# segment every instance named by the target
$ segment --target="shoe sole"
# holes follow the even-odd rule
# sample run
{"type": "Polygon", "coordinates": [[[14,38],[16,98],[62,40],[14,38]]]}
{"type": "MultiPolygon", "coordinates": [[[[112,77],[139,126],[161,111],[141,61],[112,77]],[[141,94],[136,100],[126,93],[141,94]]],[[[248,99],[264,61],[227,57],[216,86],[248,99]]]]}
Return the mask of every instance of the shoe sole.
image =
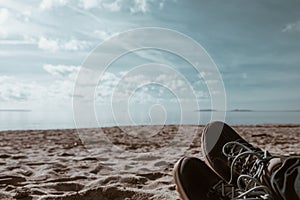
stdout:
{"type": "Polygon", "coordinates": [[[179,194],[181,199],[184,200],[189,200],[189,199],[183,188],[183,187],[179,178],[179,171],[181,166],[181,162],[182,162],[184,158],[182,158],[178,161],[177,161],[174,167],[173,172],[173,177],[175,178],[173,178],[176,185],[176,190],[179,194]]]}
{"type": "Polygon", "coordinates": [[[202,151],[204,155],[203,154],[204,158],[204,161],[207,166],[217,175],[221,178],[223,179],[223,178],[214,168],[212,164],[213,164],[213,161],[208,157],[210,156],[207,156],[209,152],[206,151],[205,142],[204,143],[205,136],[207,132],[207,130],[209,126],[205,126],[205,127],[202,133],[201,138],[201,143],[202,151]]]}
{"type": "MultiPolygon", "coordinates": [[[[219,132],[220,130],[220,134],[219,136],[215,142],[215,146],[210,149],[210,151],[216,151],[214,149],[217,144],[220,145],[221,140],[227,141],[224,144],[230,141],[242,140],[244,144],[245,143],[250,144],[246,141],[232,128],[226,124],[222,122],[213,122],[209,124],[204,128],[201,138],[201,145],[204,158],[204,161],[210,168],[213,171],[222,179],[226,181],[230,181],[230,177],[227,176],[229,175],[221,174],[223,171],[216,170],[214,167],[214,161],[210,159],[208,148],[206,146],[205,137],[209,134],[207,129],[211,129],[216,128],[219,132]],[[231,133],[231,135],[225,135],[229,133],[231,133]]],[[[222,148],[219,150],[222,151],[222,148]]]]}

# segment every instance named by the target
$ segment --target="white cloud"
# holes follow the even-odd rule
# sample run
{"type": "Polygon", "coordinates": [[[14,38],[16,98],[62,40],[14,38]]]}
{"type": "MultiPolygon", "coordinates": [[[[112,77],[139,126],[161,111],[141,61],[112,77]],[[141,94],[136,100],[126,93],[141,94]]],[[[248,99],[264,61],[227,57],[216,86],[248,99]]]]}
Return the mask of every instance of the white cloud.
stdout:
{"type": "Polygon", "coordinates": [[[42,37],[39,39],[38,46],[41,49],[55,51],[59,49],[59,45],[57,41],[55,40],[50,40],[46,38],[42,37]]]}
{"type": "Polygon", "coordinates": [[[159,9],[162,10],[164,6],[164,1],[163,1],[159,3],[159,9]]]}
{"type": "Polygon", "coordinates": [[[101,79],[98,85],[97,90],[96,100],[102,102],[104,102],[108,100],[112,95],[114,88],[117,87],[118,83],[120,79],[121,78],[112,73],[106,72],[105,72],[101,78],[101,79]]]}
{"type": "Polygon", "coordinates": [[[90,9],[98,7],[101,7],[106,10],[112,12],[118,12],[122,10],[126,11],[130,10],[129,11],[134,14],[137,13],[146,13],[150,11],[150,6],[149,2],[153,2],[160,10],[162,10],[165,4],[165,0],[156,1],[152,0],[133,0],[135,1],[129,0],[116,0],[112,1],[108,0],[100,0],[102,1],[96,0],[80,0],[79,5],[81,7],[85,9],[90,9]]]}
{"type": "Polygon", "coordinates": [[[53,81],[47,85],[44,86],[45,88],[44,96],[51,100],[53,104],[53,106],[57,107],[58,106],[65,106],[71,108],[72,104],[72,98],[76,80],[78,74],[80,70],[80,66],[66,65],[53,65],[47,64],[43,66],[43,69],[53,76],[53,81]]]}
{"type": "MultiPolygon", "coordinates": [[[[177,97],[173,96],[170,96],[170,92],[177,94],[184,100],[189,98],[192,94],[185,95],[187,91],[187,86],[185,82],[178,77],[164,74],[157,76],[138,74],[126,77],[122,80],[121,73],[116,74],[105,72],[100,81],[97,87],[96,94],[96,102],[102,105],[110,102],[112,97],[114,101],[133,100],[140,103],[153,103],[167,100],[170,101],[177,97]],[[162,87],[156,84],[157,82],[165,87],[162,87]]],[[[53,76],[52,82],[45,82],[39,83],[21,80],[15,77],[0,76],[0,102],[26,102],[31,106],[40,105],[46,105],[50,108],[57,108],[57,106],[71,106],[72,104],[71,100],[76,79],[80,68],[79,66],[65,65],[52,65],[48,64],[43,66],[44,70],[53,76]]],[[[199,98],[207,97],[206,93],[200,90],[195,91],[195,95],[199,98]]],[[[122,74],[126,74],[126,72],[122,72],[122,74]]]]}
{"type": "Polygon", "coordinates": [[[32,93],[38,88],[32,83],[28,83],[19,81],[17,78],[10,76],[0,76],[0,101],[13,101],[11,102],[20,101],[26,101],[33,98],[33,94],[32,93]]]}
{"type": "Polygon", "coordinates": [[[73,90],[75,85],[74,80],[68,79],[64,80],[58,80],[51,83],[47,88],[47,95],[50,99],[58,101],[61,100],[66,100],[63,102],[54,102],[57,103],[63,103],[61,104],[67,103],[68,105],[66,106],[70,106],[72,105],[71,98],[72,100],[73,90]]]}
{"type": "Polygon", "coordinates": [[[218,84],[219,82],[219,80],[205,80],[205,83],[208,84],[218,84]]]}
{"type": "Polygon", "coordinates": [[[149,11],[147,0],[134,0],[134,5],[130,8],[130,12],[132,13],[136,13],[140,12],[145,13],[148,11],[149,11]]]}
{"type": "Polygon", "coordinates": [[[24,21],[28,22],[29,20],[30,22],[30,18],[32,15],[31,11],[27,10],[26,10],[22,12],[22,14],[24,17],[24,21]]]}
{"type": "Polygon", "coordinates": [[[73,93],[73,89],[75,85],[77,74],[80,68],[78,66],[52,65],[45,65],[44,68],[47,72],[53,75],[53,79],[49,82],[40,82],[30,81],[27,79],[23,79],[23,77],[10,76],[6,76],[0,75],[0,98],[1,106],[8,106],[19,107],[23,108],[24,105],[27,108],[32,109],[40,106],[44,108],[46,104],[48,109],[56,108],[62,106],[71,108],[72,104],[71,98],[73,93]]]}
{"type": "Polygon", "coordinates": [[[97,96],[100,100],[101,103],[106,101],[109,102],[112,97],[116,100],[121,101],[125,101],[129,100],[129,96],[133,95],[135,100],[136,101],[142,103],[150,102],[152,103],[164,100],[169,100],[177,97],[170,95],[173,93],[179,96],[182,100],[192,98],[199,98],[197,99],[208,97],[207,91],[202,88],[198,87],[196,88],[184,79],[176,74],[167,74],[163,73],[157,76],[141,74],[133,74],[126,76],[127,72],[123,72],[116,76],[115,74],[105,73],[105,75],[100,82],[97,91],[97,96]],[[192,96],[196,94],[196,97],[192,96]]]}
{"type": "Polygon", "coordinates": [[[22,1],[7,1],[3,0],[2,2],[1,0],[1,7],[5,8],[9,10],[14,13],[21,14],[28,14],[35,11],[36,10],[36,6],[33,4],[29,4],[28,2],[22,1]]]}
{"type": "Polygon", "coordinates": [[[90,9],[97,7],[98,7],[98,0],[80,0],[80,6],[87,10],[90,9]]]}
{"type": "Polygon", "coordinates": [[[283,32],[296,32],[300,31],[300,21],[298,21],[296,22],[287,24],[282,31],[283,32]]]}
{"type": "Polygon", "coordinates": [[[108,11],[113,12],[118,12],[122,10],[125,11],[129,11],[134,14],[137,13],[145,13],[150,12],[150,2],[152,2],[157,8],[161,10],[164,8],[165,4],[165,0],[153,1],[155,0],[133,0],[135,1],[129,0],[79,0],[79,7],[80,7],[87,10],[89,9],[98,8],[102,8],[108,11]]]}
{"type": "Polygon", "coordinates": [[[67,0],[43,0],[40,4],[39,8],[43,11],[52,9],[52,8],[66,5],[67,4],[67,0]]]}
{"type": "Polygon", "coordinates": [[[202,71],[198,74],[200,75],[199,78],[203,78],[208,74],[206,72],[202,71]]]}
{"type": "Polygon", "coordinates": [[[98,38],[102,40],[104,40],[110,37],[111,35],[108,33],[104,31],[100,30],[95,30],[94,33],[94,35],[98,38]]]}
{"type": "Polygon", "coordinates": [[[89,44],[85,41],[81,41],[73,39],[70,40],[64,43],[62,41],[61,45],[61,49],[68,50],[78,50],[86,48],[88,45],[89,44]]]}
{"type": "Polygon", "coordinates": [[[0,8],[0,38],[18,39],[28,37],[35,37],[40,34],[47,28],[43,27],[42,27],[38,24],[34,23],[31,19],[33,18],[32,13],[33,13],[32,8],[25,5],[24,6],[22,10],[21,11],[18,4],[15,8],[13,5],[9,5],[9,8],[0,8]]]}
{"type": "Polygon", "coordinates": [[[9,18],[10,16],[10,12],[5,8],[0,8],[0,25],[4,24],[9,18]]]}
{"type": "Polygon", "coordinates": [[[10,18],[11,18],[11,14],[10,13],[7,9],[3,8],[0,8],[0,28],[1,26],[0,31],[0,36],[5,37],[8,35],[8,31],[6,27],[7,23],[8,23],[10,18]]]}
{"type": "Polygon", "coordinates": [[[80,67],[79,66],[65,65],[53,65],[47,64],[43,66],[43,69],[49,73],[54,76],[65,77],[63,78],[67,77],[73,80],[75,80],[80,69],[80,67]]]}
{"type": "Polygon", "coordinates": [[[54,52],[58,50],[70,50],[74,51],[84,49],[87,47],[88,47],[88,42],[84,41],[76,40],[77,39],[72,39],[68,41],[56,40],[52,39],[48,39],[44,37],[40,37],[39,41],[38,42],[38,46],[40,49],[47,50],[54,52]]]}
{"type": "Polygon", "coordinates": [[[112,3],[103,3],[102,6],[106,9],[112,12],[117,12],[121,10],[121,1],[119,0],[117,0],[112,3]]]}
{"type": "Polygon", "coordinates": [[[56,110],[59,112],[71,111],[72,107],[72,98],[74,86],[74,81],[68,77],[64,79],[58,79],[55,77],[49,82],[36,82],[27,80],[22,77],[10,76],[0,76],[0,108],[6,109],[9,108],[20,109],[45,110],[53,111],[56,110]]]}
{"type": "Polygon", "coordinates": [[[100,0],[102,1],[96,0],[80,0],[79,3],[79,7],[81,7],[87,10],[90,9],[101,7],[109,11],[113,12],[117,12],[121,10],[121,8],[125,6],[128,2],[120,0],[110,1],[112,0],[100,0]]]}

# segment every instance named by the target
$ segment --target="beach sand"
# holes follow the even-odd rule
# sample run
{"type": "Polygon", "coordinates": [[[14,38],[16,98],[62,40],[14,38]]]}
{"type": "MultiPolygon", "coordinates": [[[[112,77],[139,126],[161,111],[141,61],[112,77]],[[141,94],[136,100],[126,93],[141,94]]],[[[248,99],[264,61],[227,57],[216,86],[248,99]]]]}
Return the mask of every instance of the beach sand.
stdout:
{"type": "MultiPolygon", "coordinates": [[[[172,177],[172,172],[175,162],[183,156],[193,156],[202,158],[200,137],[204,126],[183,125],[185,126],[168,125],[162,126],[115,127],[94,129],[66,130],[38,130],[16,131],[0,131],[0,199],[76,199],[80,200],[133,199],[179,199],[172,177]]],[[[295,155],[300,156],[300,125],[281,125],[233,126],[244,138],[261,148],[269,150],[271,154],[282,155],[295,155]]]]}

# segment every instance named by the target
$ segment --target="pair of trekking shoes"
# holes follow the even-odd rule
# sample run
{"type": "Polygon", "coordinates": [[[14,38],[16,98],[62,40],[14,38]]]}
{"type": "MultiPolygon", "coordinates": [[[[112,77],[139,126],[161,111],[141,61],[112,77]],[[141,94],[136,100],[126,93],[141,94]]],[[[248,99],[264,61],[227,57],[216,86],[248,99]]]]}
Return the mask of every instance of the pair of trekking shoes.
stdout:
{"type": "Polygon", "coordinates": [[[205,162],[195,157],[184,157],[177,162],[174,169],[174,179],[176,184],[176,188],[183,200],[228,200],[249,199],[296,200],[300,200],[300,159],[296,157],[276,157],[271,155],[267,152],[253,146],[246,141],[240,136],[230,127],[226,124],[221,122],[212,122],[205,127],[202,136],[202,149],[204,156],[205,162]]]}

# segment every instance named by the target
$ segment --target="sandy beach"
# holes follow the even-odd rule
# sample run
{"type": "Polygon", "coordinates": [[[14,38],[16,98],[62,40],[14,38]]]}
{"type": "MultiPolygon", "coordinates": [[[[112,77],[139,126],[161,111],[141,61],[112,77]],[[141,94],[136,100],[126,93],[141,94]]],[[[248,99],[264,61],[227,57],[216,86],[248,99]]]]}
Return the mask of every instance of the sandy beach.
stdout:
{"type": "MultiPolygon", "coordinates": [[[[202,154],[200,150],[200,137],[204,126],[183,125],[185,126],[167,125],[163,126],[110,127],[98,129],[38,130],[16,131],[0,131],[0,199],[69,199],[88,200],[155,199],[179,199],[172,178],[172,170],[176,161],[183,156],[195,156],[201,158],[202,154]]],[[[300,155],[300,125],[277,125],[233,126],[247,140],[261,148],[268,149],[270,153],[277,155],[300,155]]]]}

